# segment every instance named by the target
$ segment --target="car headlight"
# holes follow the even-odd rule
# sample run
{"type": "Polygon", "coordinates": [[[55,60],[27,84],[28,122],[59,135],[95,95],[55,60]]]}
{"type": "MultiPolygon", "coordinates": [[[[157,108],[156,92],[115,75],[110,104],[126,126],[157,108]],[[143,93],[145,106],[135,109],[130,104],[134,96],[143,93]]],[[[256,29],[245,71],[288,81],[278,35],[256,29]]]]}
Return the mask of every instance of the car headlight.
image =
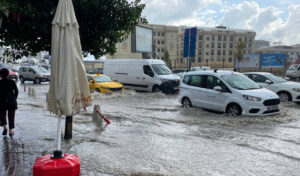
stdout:
{"type": "Polygon", "coordinates": [[[260,100],[261,102],[261,98],[247,95],[243,95],[243,96],[246,100],[259,102],[260,100]]]}
{"type": "Polygon", "coordinates": [[[299,92],[300,92],[300,88],[293,88],[294,91],[299,92]]]}
{"type": "Polygon", "coordinates": [[[110,88],[104,87],[100,87],[103,89],[108,89],[110,88]]]}

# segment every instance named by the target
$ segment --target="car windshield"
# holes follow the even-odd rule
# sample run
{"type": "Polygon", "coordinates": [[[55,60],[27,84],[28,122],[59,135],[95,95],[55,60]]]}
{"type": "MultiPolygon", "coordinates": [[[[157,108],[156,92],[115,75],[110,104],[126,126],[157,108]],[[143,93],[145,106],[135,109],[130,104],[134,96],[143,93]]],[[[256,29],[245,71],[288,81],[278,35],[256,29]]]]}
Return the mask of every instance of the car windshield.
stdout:
{"type": "Polygon", "coordinates": [[[225,75],[221,76],[223,80],[233,88],[235,89],[242,90],[259,89],[260,89],[260,86],[258,85],[253,81],[247,77],[243,75],[237,74],[231,74],[229,75],[225,75]]]}
{"type": "Polygon", "coordinates": [[[47,73],[50,72],[46,69],[42,67],[34,67],[34,70],[38,73],[47,73]]]}
{"type": "Polygon", "coordinates": [[[159,75],[168,75],[172,74],[172,71],[164,64],[155,64],[151,65],[155,73],[159,75]]]}
{"type": "Polygon", "coordinates": [[[286,80],[280,77],[276,76],[272,74],[266,74],[267,79],[268,78],[275,83],[281,83],[288,82],[286,80]]]}
{"type": "Polygon", "coordinates": [[[94,78],[96,82],[109,82],[113,80],[110,78],[110,77],[102,75],[103,76],[95,76],[94,78]]]}
{"type": "Polygon", "coordinates": [[[290,66],[289,69],[290,70],[294,70],[298,69],[299,65],[294,64],[290,66]]]}

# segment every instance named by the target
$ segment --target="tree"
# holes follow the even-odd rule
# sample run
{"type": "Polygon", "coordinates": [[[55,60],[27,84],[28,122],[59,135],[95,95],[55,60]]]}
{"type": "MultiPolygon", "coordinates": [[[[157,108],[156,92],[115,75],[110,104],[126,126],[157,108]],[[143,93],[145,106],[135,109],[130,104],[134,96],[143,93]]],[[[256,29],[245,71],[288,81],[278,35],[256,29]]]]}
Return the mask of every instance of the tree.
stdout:
{"type": "Polygon", "coordinates": [[[172,68],[172,66],[169,54],[168,50],[165,50],[164,55],[162,58],[162,59],[167,65],[171,70],[172,68]]]}
{"type": "Polygon", "coordinates": [[[239,66],[240,61],[242,61],[243,57],[243,56],[246,52],[246,50],[245,50],[247,45],[246,44],[246,43],[240,40],[239,40],[236,45],[236,50],[234,52],[234,57],[237,59],[238,63],[238,70],[240,69],[239,66]]]}
{"type": "MultiPolygon", "coordinates": [[[[116,52],[115,44],[120,41],[123,36],[125,36],[131,32],[137,24],[143,24],[148,22],[141,14],[146,5],[141,3],[141,0],[135,0],[130,3],[126,0],[73,0],[74,8],[80,28],[79,27],[83,53],[91,53],[97,58],[106,54],[112,54],[116,52]]],[[[0,5],[0,22],[2,21],[2,25],[0,24],[0,46],[10,46],[14,49],[35,53],[43,50],[50,51],[51,49],[51,23],[54,17],[56,8],[59,0],[1,0],[0,5]]]]}

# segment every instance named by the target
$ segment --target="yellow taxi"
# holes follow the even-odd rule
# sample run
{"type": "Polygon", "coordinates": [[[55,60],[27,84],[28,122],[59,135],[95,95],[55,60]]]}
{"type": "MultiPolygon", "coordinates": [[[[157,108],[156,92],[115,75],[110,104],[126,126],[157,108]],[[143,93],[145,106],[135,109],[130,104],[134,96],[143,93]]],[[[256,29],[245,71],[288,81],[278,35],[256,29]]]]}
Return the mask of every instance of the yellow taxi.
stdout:
{"type": "Polygon", "coordinates": [[[95,91],[103,93],[104,92],[120,92],[124,91],[123,85],[121,83],[114,81],[109,77],[105,75],[101,74],[90,74],[86,76],[88,77],[87,78],[89,83],[89,87],[91,91],[95,91]]]}

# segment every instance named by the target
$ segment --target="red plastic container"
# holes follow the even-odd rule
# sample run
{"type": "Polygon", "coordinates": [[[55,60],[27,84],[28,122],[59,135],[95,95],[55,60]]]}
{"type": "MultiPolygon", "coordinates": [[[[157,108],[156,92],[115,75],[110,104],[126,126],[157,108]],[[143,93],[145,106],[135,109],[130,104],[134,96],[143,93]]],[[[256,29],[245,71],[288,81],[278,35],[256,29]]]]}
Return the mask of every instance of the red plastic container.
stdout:
{"type": "Polygon", "coordinates": [[[64,154],[64,158],[55,159],[51,158],[51,154],[40,157],[35,160],[35,162],[33,168],[33,176],[76,176],[80,175],[80,161],[77,155],[71,154],[64,154]]]}

